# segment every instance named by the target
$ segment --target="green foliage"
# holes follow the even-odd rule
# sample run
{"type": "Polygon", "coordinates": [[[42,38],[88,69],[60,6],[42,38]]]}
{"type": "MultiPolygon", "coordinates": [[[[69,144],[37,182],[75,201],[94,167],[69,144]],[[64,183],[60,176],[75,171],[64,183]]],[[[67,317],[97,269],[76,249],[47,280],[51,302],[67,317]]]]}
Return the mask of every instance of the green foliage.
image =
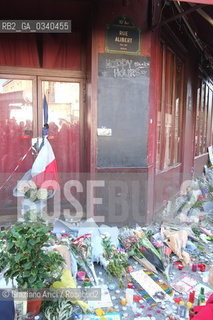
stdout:
{"type": "Polygon", "coordinates": [[[39,220],[37,219],[40,219],[42,214],[42,210],[41,212],[39,212],[36,210],[31,210],[27,211],[24,215],[24,220],[27,221],[35,222],[39,220]]]}
{"type": "Polygon", "coordinates": [[[146,239],[150,239],[151,238],[153,234],[152,230],[148,230],[145,232],[145,236],[148,238],[146,239]]]}
{"type": "Polygon", "coordinates": [[[133,257],[135,256],[142,259],[143,257],[144,259],[144,257],[139,247],[135,245],[128,253],[129,257],[133,257]]]}
{"type": "Polygon", "coordinates": [[[206,250],[205,249],[205,247],[199,244],[197,244],[197,248],[202,251],[206,250]]]}
{"type": "Polygon", "coordinates": [[[108,263],[106,269],[109,274],[117,278],[121,287],[123,286],[122,277],[126,275],[126,269],[129,265],[128,260],[128,255],[123,251],[125,250],[118,250],[112,245],[110,237],[105,236],[102,238],[102,242],[104,249],[104,256],[108,263]]]}
{"type": "Polygon", "coordinates": [[[126,268],[127,268],[129,264],[127,258],[128,257],[121,257],[120,254],[114,253],[113,257],[112,257],[107,266],[107,272],[118,279],[121,288],[122,287],[123,287],[122,277],[126,275],[126,268]]]}
{"type": "Polygon", "coordinates": [[[194,205],[193,204],[192,208],[201,208],[203,204],[203,202],[201,201],[196,201],[194,205]]]}
{"type": "Polygon", "coordinates": [[[109,237],[103,237],[102,240],[102,244],[104,248],[104,254],[106,259],[109,260],[112,254],[112,247],[111,238],[109,237]]]}
{"type": "Polygon", "coordinates": [[[44,311],[45,317],[47,320],[66,320],[70,319],[70,317],[73,311],[73,307],[70,301],[64,300],[60,300],[56,301],[52,301],[47,305],[43,307],[44,311]]]}
{"type": "Polygon", "coordinates": [[[19,288],[40,288],[47,287],[51,278],[61,276],[56,272],[60,273],[63,265],[63,259],[60,254],[52,251],[50,252],[44,251],[49,245],[49,241],[52,237],[50,233],[50,227],[45,225],[42,221],[32,222],[26,221],[24,222],[18,222],[9,229],[0,233],[0,236],[2,251],[0,258],[0,265],[4,264],[7,268],[4,275],[6,280],[12,279],[16,279],[19,288]]]}
{"type": "Polygon", "coordinates": [[[202,232],[197,228],[197,227],[193,226],[191,228],[194,234],[199,237],[202,232]]]}

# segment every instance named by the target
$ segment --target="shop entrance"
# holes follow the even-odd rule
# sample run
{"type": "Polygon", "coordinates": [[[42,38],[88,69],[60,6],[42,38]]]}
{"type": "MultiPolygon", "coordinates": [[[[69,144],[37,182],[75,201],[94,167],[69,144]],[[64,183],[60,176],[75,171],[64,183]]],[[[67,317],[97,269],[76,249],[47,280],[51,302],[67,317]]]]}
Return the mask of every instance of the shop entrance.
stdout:
{"type": "Polygon", "coordinates": [[[81,155],[82,144],[81,141],[82,137],[81,90],[82,85],[81,80],[51,76],[51,77],[24,75],[6,75],[2,74],[0,77],[0,174],[0,214],[15,214],[16,208],[16,199],[12,194],[13,189],[16,182],[26,171],[30,169],[34,160],[34,156],[31,149],[32,143],[32,139],[41,136],[42,128],[44,123],[43,114],[43,104],[45,95],[48,106],[49,140],[54,151],[58,166],[58,170],[63,179],[71,173],[77,173],[82,170],[81,155]]]}

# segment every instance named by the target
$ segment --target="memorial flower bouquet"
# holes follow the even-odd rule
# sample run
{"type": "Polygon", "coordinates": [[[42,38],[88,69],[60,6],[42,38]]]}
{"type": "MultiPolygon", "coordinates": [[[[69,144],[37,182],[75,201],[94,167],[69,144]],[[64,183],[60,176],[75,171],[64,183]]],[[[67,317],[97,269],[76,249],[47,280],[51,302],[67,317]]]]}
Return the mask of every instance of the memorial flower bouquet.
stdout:
{"type": "Polygon", "coordinates": [[[91,234],[86,234],[82,236],[81,236],[74,240],[70,242],[69,246],[72,253],[77,262],[80,266],[87,274],[91,281],[93,285],[97,285],[98,284],[98,280],[95,272],[93,263],[92,258],[91,234]]]}
{"type": "MultiPolygon", "coordinates": [[[[26,181],[20,181],[17,186],[17,191],[21,194],[26,198],[34,202],[38,200],[47,200],[48,196],[50,195],[48,190],[44,188],[37,188],[37,187],[33,180],[30,180],[26,181]]],[[[52,192],[51,190],[50,192],[52,192]]]]}
{"type": "Polygon", "coordinates": [[[60,301],[51,301],[51,304],[47,307],[46,307],[44,311],[45,317],[48,320],[66,320],[71,318],[73,311],[73,307],[70,301],[62,300],[58,300],[60,301]]]}
{"type": "Polygon", "coordinates": [[[128,256],[125,251],[124,249],[116,249],[111,243],[110,237],[106,236],[108,235],[103,235],[102,239],[102,243],[104,250],[104,257],[106,260],[106,271],[113,276],[117,278],[121,287],[123,286],[123,282],[122,279],[126,274],[126,269],[129,265],[128,260],[128,256]]]}
{"type": "Polygon", "coordinates": [[[143,258],[145,257],[150,263],[154,265],[156,269],[160,271],[164,271],[164,268],[161,255],[158,251],[152,244],[146,236],[144,232],[141,228],[131,229],[126,228],[126,229],[121,230],[120,234],[119,235],[119,240],[122,246],[128,254],[129,258],[130,256],[134,257],[135,256],[139,258],[143,258]]]}

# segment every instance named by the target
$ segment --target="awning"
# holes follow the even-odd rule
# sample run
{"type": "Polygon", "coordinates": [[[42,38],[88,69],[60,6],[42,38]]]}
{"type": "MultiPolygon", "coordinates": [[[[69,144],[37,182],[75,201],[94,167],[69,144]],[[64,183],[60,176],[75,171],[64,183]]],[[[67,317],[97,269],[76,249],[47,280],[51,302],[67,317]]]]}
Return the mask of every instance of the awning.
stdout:
{"type": "Polygon", "coordinates": [[[188,33],[196,46],[201,53],[202,51],[202,62],[206,69],[210,70],[213,76],[213,39],[212,35],[213,25],[213,0],[171,0],[169,1],[174,4],[169,6],[164,7],[164,11],[162,15],[162,20],[158,23],[157,27],[160,28],[167,24],[171,24],[175,25],[175,23],[180,26],[180,21],[184,24],[188,33]]]}
{"type": "Polygon", "coordinates": [[[178,1],[192,3],[206,4],[213,5],[213,0],[171,0],[174,1],[178,1]]]}

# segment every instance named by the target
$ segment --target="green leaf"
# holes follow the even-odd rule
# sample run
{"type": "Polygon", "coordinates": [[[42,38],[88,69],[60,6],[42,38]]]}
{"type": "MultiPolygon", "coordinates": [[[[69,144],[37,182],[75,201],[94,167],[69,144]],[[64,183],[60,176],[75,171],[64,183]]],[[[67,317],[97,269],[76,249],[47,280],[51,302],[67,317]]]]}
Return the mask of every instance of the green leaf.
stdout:
{"type": "Polygon", "coordinates": [[[24,271],[22,275],[23,275],[24,278],[29,278],[29,282],[30,280],[30,272],[31,271],[28,270],[24,271]]]}
{"type": "Polygon", "coordinates": [[[15,244],[13,242],[9,242],[11,243],[8,243],[7,249],[10,250],[13,248],[14,248],[15,244]]]}
{"type": "Polygon", "coordinates": [[[24,268],[27,270],[32,268],[32,262],[29,262],[24,264],[24,268]]]}
{"type": "Polygon", "coordinates": [[[17,253],[14,258],[16,262],[20,262],[18,261],[24,258],[23,257],[20,253],[17,253]]]}

